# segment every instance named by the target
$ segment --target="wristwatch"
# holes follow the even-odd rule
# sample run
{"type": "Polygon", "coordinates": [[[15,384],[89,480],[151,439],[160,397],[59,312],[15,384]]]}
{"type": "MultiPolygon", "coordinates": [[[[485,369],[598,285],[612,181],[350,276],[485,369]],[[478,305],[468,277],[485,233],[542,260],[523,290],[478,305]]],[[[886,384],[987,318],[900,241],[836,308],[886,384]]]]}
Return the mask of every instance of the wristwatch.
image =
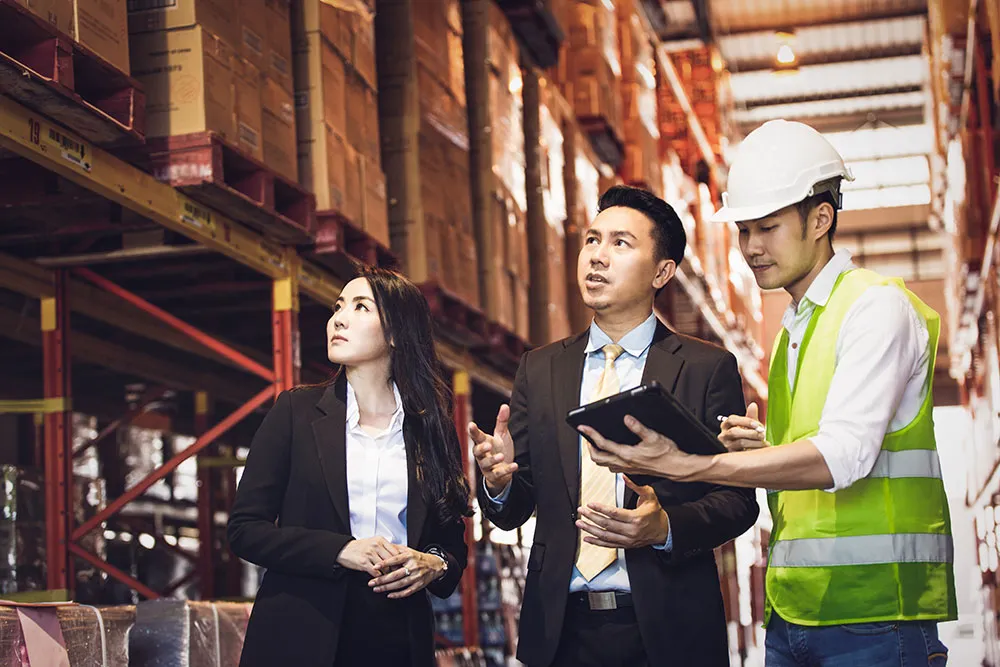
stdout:
{"type": "Polygon", "coordinates": [[[426,553],[437,557],[443,561],[443,569],[441,572],[441,579],[445,576],[449,567],[449,562],[446,553],[438,547],[432,546],[427,549],[426,553]]]}

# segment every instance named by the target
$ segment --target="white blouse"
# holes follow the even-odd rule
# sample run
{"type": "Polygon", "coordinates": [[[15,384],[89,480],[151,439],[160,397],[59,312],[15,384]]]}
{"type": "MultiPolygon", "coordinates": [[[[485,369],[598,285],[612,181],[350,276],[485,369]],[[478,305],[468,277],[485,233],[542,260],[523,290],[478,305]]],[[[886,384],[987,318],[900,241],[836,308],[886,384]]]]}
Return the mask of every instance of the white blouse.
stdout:
{"type": "Polygon", "coordinates": [[[393,390],[396,401],[396,409],[387,428],[374,436],[359,425],[360,415],[355,392],[348,382],[347,399],[346,447],[346,468],[352,537],[359,539],[380,536],[395,544],[407,545],[407,509],[408,473],[403,431],[404,410],[397,386],[393,382],[393,390]]]}

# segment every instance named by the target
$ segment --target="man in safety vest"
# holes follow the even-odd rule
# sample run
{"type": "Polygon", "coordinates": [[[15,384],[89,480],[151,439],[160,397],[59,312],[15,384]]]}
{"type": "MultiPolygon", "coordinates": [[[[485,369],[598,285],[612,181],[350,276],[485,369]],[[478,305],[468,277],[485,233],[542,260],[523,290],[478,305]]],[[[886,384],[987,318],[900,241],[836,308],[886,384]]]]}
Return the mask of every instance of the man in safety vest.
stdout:
{"type": "Polygon", "coordinates": [[[627,424],[642,440],[637,446],[622,446],[584,428],[598,446],[591,458],[615,471],[654,474],[680,480],[766,488],[773,522],[766,579],[766,661],[768,667],[945,665],[948,651],[938,638],[936,623],[957,618],[950,520],[934,435],[932,384],[941,318],[898,281],[855,266],[848,252],[832,250],[842,181],[853,177],[835,148],[818,132],[804,124],[779,120],[764,124],[746,137],[730,170],[724,204],[713,220],[737,223],[741,250],[762,289],[784,288],[792,297],[770,359],[767,426],[760,424],[754,403],[744,416],[724,416],[721,439],[731,453],[708,456],[686,455],[669,439],[628,418],[627,424]]]}

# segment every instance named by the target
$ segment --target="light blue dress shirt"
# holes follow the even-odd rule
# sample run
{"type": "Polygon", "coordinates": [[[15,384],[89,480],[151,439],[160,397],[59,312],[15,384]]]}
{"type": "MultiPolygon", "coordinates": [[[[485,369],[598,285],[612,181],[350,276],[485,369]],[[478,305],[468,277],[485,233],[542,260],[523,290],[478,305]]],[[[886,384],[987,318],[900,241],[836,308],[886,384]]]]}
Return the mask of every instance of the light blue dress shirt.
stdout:
{"type": "MultiPolygon", "coordinates": [[[[650,314],[649,318],[622,338],[618,343],[625,350],[614,362],[621,392],[635,388],[641,384],[647,356],[657,325],[655,314],[650,314]]],[[[596,323],[591,323],[588,345],[585,350],[586,357],[580,393],[580,405],[589,402],[605,366],[603,347],[614,342],[596,323]]],[[[630,586],[623,549],[619,549],[617,560],[588,582],[575,567],[570,583],[570,592],[587,591],[617,591],[630,592],[630,586]]],[[[617,506],[622,508],[626,486],[622,474],[616,474],[616,492],[617,506]]],[[[498,507],[502,507],[509,494],[510,486],[494,498],[487,493],[487,497],[498,507]]],[[[669,551],[672,546],[672,535],[668,533],[666,543],[652,548],[669,551]]]]}

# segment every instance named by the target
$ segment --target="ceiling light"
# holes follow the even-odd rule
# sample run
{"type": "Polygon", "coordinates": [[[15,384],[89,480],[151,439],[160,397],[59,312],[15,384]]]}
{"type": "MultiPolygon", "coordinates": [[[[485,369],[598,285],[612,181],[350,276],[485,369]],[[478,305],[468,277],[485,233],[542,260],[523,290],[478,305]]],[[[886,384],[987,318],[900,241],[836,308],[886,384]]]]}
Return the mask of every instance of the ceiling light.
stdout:
{"type": "Polygon", "coordinates": [[[781,65],[788,65],[793,64],[796,60],[796,56],[792,48],[789,44],[782,44],[777,51],[776,58],[777,63],[781,65]]]}

